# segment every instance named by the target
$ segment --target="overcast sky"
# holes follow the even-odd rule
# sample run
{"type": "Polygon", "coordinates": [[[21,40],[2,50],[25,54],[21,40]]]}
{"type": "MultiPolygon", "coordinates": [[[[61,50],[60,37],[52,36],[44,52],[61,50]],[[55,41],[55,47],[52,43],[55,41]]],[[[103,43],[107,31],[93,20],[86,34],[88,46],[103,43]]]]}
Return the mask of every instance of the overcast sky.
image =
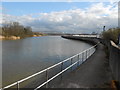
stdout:
{"type": "Polygon", "coordinates": [[[0,7],[1,10],[2,8],[2,22],[16,21],[23,25],[32,27],[34,31],[54,31],[67,32],[86,33],[90,33],[94,31],[97,32],[101,32],[104,25],[106,26],[106,29],[119,26],[118,25],[118,7],[117,3],[105,2],[15,2],[4,2],[2,3],[2,7],[0,7]]]}

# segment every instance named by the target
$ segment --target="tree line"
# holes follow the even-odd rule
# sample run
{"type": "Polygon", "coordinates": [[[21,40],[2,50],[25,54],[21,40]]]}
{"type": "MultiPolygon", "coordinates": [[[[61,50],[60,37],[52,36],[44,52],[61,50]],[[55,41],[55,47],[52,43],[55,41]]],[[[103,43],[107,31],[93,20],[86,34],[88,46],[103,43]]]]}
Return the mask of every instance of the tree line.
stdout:
{"type": "Polygon", "coordinates": [[[4,24],[3,24],[1,28],[3,29],[0,29],[1,30],[0,33],[1,35],[6,37],[13,36],[24,38],[25,37],[30,37],[34,35],[33,31],[32,33],[32,28],[28,26],[26,27],[22,25],[21,25],[17,22],[10,22],[12,23],[4,24]]]}

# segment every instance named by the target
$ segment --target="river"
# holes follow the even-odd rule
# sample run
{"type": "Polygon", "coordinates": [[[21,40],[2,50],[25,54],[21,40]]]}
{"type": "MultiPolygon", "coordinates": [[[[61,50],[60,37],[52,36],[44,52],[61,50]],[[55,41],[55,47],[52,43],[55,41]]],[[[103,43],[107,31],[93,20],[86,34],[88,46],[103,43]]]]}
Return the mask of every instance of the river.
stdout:
{"type": "Polygon", "coordinates": [[[78,53],[83,51],[83,50],[87,49],[92,46],[84,42],[75,40],[71,40],[62,38],[59,36],[44,36],[42,37],[33,37],[17,40],[6,40],[2,41],[2,72],[3,78],[2,76],[3,82],[3,86],[9,85],[10,84],[16,81],[24,78],[28,76],[46,68],[67,58],[78,53]]]}

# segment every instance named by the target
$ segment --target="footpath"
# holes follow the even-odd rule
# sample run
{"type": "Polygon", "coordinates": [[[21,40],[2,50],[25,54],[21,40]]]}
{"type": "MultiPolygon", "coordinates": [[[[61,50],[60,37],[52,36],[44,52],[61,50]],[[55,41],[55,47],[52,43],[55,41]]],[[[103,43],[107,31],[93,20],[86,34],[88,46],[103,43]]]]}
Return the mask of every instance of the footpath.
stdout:
{"type": "Polygon", "coordinates": [[[100,43],[97,47],[96,50],[96,51],[92,56],[88,58],[88,60],[81,65],[76,69],[71,72],[72,73],[66,74],[68,75],[64,78],[63,79],[60,84],[54,87],[59,88],[110,88],[110,84],[112,79],[111,70],[110,71],[109,61],[106,57],[105,49],[104,45],[100,43]]]}

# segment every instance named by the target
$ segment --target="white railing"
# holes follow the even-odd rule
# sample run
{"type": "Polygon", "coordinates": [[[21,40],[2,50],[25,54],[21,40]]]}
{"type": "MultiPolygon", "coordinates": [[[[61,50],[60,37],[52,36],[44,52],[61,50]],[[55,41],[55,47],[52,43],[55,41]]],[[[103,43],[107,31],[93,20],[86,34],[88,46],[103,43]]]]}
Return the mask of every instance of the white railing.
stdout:
{"type": "Polygon", "coordinates": [[[38,90],[37,89],[42,87],[42,86],[46,85],[46,89],[48,87],[48,83],[60,75],[62,76],[62,72],[63,73],[74,66],[75,65],[77,64],[78,66],[87,60],[87,58],[91,56],[95,51],[95,47],[100,43],[97,43],[97,44],[86,50],[85,50],[82,52],[71,57],[60,62],[45,69],[32,75],[25,78],[14,83],[0,89],[0,90],[4,90],[8,88],[10,88],[16,85],[17,85],[17,89],[19,90],[20,86],[19,88],[20,83],[25,82],[27,80],[32,78],[45,72],[46,74],[46,81],[34,89],[34,90],[38,90]],[[48,70],[52,69],[58,66],[59,65],[61,65],[61,71],[55,75],[50,78],[48,78],[48,70]],[[64,69],[63,68],[63,64],[68,61],[69,61],[72,63],[70,65],[64,69]],[[75,58],[77,57],[77,61],[73,62],[75,63],[72,62],[73,60],[75,58]]]}

